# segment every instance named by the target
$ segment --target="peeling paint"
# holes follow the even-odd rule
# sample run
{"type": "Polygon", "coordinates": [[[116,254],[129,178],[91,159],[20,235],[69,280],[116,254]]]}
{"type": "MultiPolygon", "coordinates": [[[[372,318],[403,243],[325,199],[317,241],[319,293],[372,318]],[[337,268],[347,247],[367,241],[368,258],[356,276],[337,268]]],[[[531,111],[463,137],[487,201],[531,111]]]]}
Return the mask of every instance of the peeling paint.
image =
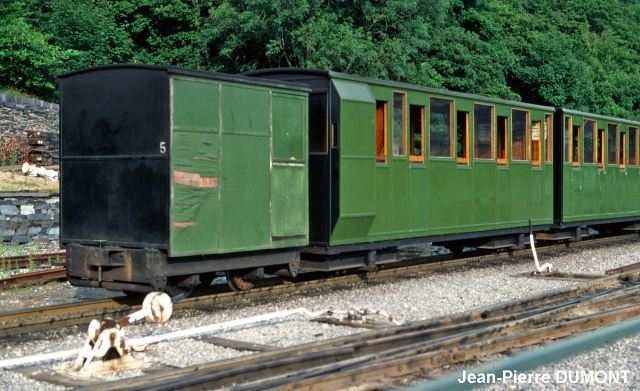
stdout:
{"type": "Polygon", "coordinates": [[[173,183],[178,184],[195,187],[210,188],[217,188],[219,184],[219,178],[213,177],[204,177],[197,173],[193,173],[189,172],[174,170],[173,173],[173,183]]]}
{"type": "Polygon", "coordinates": [[[177,228],[186,228],[195,225],[195,222],[188,221],[184,222],[179,222],[175,221],[177,222],[173,222],[173,226],[177,228]]]}

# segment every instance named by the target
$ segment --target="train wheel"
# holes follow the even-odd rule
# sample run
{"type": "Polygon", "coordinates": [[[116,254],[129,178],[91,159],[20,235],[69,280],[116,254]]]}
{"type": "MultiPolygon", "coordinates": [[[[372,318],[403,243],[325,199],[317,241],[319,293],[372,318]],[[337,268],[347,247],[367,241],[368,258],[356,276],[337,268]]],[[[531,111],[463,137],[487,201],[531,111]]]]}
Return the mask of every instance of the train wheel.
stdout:
{"type": "Polygon", "coordinates": [[[244,278],[245,272],[241,270],[226,271],[226,276],[228,284],[232,290],[237,292],[240,291],[244,291],[252,289],[255,285],[252,280],[248,280],[244,278]]]}

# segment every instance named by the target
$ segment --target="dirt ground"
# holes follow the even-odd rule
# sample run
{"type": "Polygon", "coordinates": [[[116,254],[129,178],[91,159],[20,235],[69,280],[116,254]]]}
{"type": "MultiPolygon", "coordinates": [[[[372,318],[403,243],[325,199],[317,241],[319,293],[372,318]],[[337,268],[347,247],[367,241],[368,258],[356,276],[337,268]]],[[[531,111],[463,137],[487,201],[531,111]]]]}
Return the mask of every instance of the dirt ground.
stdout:
{"type": "Polygon", "coordinates": [[[23,174],[22,173],[19,166],[14,169],[5,170],[0,170],[0,192],[25,192],[29,191],[46,192],[59,192],[59,182],[44,178],[38,177],[30,177],[23,174]]]}

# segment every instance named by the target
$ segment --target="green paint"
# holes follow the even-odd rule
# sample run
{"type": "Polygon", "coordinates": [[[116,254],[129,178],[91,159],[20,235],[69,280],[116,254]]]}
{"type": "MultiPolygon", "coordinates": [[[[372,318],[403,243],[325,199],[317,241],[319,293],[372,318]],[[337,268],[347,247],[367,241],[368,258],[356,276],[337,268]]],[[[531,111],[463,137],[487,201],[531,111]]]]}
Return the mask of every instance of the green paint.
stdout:
{"type": "Polygon", "coordinates": [[[172,79],[171,126],[171,174],[172,187],[169,255],[173,257],[302,246],[308,244],[307,129],[307,93],[282,88],[268,87],[246,83],[174,75],[172,79]],[[181,183],[175,172],[188,178],[193,182],[181,183]]]}

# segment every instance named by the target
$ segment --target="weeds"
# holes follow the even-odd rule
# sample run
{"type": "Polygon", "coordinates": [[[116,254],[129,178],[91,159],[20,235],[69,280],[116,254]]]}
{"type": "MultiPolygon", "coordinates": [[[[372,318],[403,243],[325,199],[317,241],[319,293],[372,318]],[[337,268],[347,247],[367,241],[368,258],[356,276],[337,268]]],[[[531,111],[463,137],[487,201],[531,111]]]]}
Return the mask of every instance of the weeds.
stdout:
{"type": "Polygon", "coordinates": [[[27,162],[29,149],[28,143],[25,137],[14,135],[0,139],[0,166],[10,165],[15,166],[27,162]]]}

